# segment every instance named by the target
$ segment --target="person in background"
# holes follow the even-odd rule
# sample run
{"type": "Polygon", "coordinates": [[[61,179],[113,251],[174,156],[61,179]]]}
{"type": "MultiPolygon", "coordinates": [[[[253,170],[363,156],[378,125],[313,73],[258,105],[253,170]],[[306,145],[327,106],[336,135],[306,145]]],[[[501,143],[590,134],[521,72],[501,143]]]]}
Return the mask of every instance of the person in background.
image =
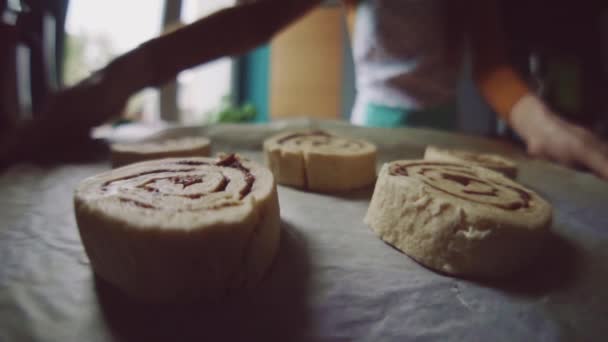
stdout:
{"type": "MultiPolygon", "coordinates": [[[[345,0],[353,43],[358,94],[352,117],[353,123],[372,126],[425,125],[449,128],[455,120],[451,105],[454,101],[457,76],[467,44],[472,53],[474,79],[484,98],[524,140],[531,155],[554,160],[566,165],[584,165],[603,178],[608,178],[608,145],[586,129],[563,120],[532,92],[508,62],[496,1],[478,0],[455,1],[439,0],[345,0]]],[[[179,72],[220,57],[242,54],[268,41],[278,32],[322,2],[318,0],[255,0],[222,10],[176,30],[153,39],[114,60],[108,65],[75,86],[59,92],[50,102],[46,111],[41,117],[24,125],[0,146],[0,157],[15,160],[52,147],[60,148],[86,138],[91,127],[101,124],[121,110],[130,96],[145,87],[161,85],[176,77],[179,72]]]]}

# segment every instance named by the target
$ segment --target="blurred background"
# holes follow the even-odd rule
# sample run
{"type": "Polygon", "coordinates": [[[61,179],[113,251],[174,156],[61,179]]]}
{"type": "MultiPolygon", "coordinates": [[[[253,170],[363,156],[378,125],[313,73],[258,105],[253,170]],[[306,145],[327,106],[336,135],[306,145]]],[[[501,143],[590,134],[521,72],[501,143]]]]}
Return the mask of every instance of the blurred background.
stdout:
{"type": "MultiPolygon", "coordinates": [[[[129,120],[151,123],[162,121],[189,124],[204,124],[212,122],[265,122],[279,118],[306,116],[349,120],[355,96],[353,64],[343,8],[338,1],[327,1],[266,44],[245,55],[222,59],[181,73],[175,81],[160,89],[145,89],[131,99],[125,115],[129,120]]],[[[2,0],[0,6],[0,127],[7,128],[17,121],[37,113],[50,93],[62,87],[72,85],[106,64],[114,57],[131,49],[145,41],[181,24],[186,24],[222,8],[235,5],[234,0],[2,0]]],[[[599,2],[582,0],[577,2],[537,0],[527,1],[502,1],[501,13],[510,47],[512,61],[528,79],[532,87],[558,111],[604,135],[608,129],[608,11],[599,2]]],[[[470,66],[464,65],[460,81],[458,106],[459,128],[464,132],[487,135],[510,135],[509,131],[479,96],[470,76],[470,66]]]]}

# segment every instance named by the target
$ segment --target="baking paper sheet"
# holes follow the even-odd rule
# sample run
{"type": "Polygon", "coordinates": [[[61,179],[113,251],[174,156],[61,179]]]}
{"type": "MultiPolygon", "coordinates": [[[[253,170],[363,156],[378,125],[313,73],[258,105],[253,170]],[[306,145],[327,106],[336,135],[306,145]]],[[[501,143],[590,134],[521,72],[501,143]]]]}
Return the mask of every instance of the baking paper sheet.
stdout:
{"type": "Polygon", "coordinates": [[[357,128],[344,123],[308,120],[293,120],[264,125],[227,125],[203,127],[174,128],[164,132],[160,136],[203,134],[213,138],[213,151],[235,151],[262,162],[261,145],[264,138],[285,128],[322,128],[370,140],[379,145],[379,164],[389,160],[421,157],[426,144],[499,152],[515,158],[521,163],[519,180],[547,198],[554,206],[553,242],[535,269],[515,279],[495,282],[483,282],[453,278],[432,272],[378,239],[363,222],[372,188],[339,195],[316,194],[279,186],[279,193],[283,233],[278,258],[260,288],[249,294],[237,294],[217,304],[194,303],[181,307],[147,305],[134,302],[94,276],[80,241],[73,214],[72,193],[77,184],[84,178],[109,169],[109,162],[103,158],[98,162],[65,164],[51,167],[19,164],[0,174],[0,341],[311,341],[601,341],[608,333],[608,185],[594,177],[542,162],[526,160],[518,150],[507,144],[471,137],[425,130],[357,128]]]}

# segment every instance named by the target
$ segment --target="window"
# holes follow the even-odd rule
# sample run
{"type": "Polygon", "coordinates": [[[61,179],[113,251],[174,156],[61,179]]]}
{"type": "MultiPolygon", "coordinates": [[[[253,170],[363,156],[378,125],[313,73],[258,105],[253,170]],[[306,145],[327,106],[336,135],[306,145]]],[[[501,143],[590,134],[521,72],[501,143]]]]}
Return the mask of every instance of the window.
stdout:
{"type": "MultiPolygon", "coordinates": [[[[161,31],[161,27],[165,0],[107,0],[103,1],[83,0],[71,0],[66,19],[66,46],[64,75],[65,85],[74,84],[95,70],[104,66],[113,58],[158,35],[161,31]]],[[[185,123],[194,124],[205,123],[209,118],[210,113],[219,106],[221,100],[231,92],[232,63],[229,58],[224,58],[181,73],[178,77],[178,96],[177,101],[180,120],[185,123]]],[[[159,120],[159,92],[155,89],[146,89],[132,98],[128,106],[127,111],[129,117],[149,122],[159,120]]],[[[224,7],[234,4],[235,0],[182,0],[181,19],[184,23],[189,23],[224,7]]]]}
{"type": "MultiPolygon", "coordinates": [[[[231,96],[232,84],[232,62],[230,58],[226,57],[207,64],[182,72],[178,78],[179,89],[178,102],[182,120],[184,123],[196,124],[204,123],[211,119],[210,116],[218,107],[224,97],[231,96]]],[[[234,5],[235,0],[184,0],[182,8],[182,21],[187,24],[192,22],[199,18],[210,14],[222,8],[234,5]]]]}

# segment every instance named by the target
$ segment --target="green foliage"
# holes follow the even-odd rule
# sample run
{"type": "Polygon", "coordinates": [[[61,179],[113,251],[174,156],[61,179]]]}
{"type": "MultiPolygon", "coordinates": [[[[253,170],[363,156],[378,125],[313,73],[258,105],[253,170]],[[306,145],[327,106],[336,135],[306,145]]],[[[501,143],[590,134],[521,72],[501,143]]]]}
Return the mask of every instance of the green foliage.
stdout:
{"type": "Polygon", "coordinates": [[[211,116],[211,122],[220,123],[227,123],[250,122],[254,120],[256,116],[256,110],[254,105],[249,103],[245,104],[241,106],[234,104],[234,103],[229,95],[223,97],[218,109],[211,116]]]}

